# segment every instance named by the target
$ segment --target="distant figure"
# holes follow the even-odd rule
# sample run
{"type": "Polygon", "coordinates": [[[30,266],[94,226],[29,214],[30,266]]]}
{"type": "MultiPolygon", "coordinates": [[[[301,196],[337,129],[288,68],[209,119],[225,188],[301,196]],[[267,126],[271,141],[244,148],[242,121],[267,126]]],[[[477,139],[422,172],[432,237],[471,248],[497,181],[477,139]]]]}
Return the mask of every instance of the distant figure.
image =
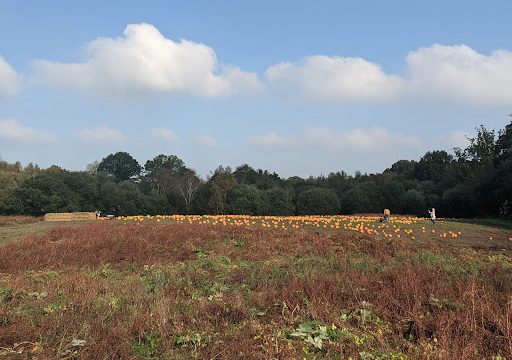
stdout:
{"type": "Polygon", "coordinates": [[[436,216],[435,212],[435,208],[432,208],[431,211],[427,211],[429,212],[432,223],[435,224],[436,216]]]}
{"type": "Polygon", "coordinates": [[[96,219],[97,219],[101,217],[101,211],[97,210],[95,211],[96,219]]]}
{"type": "Polygon", "coordinates": [[[384,215],[382,219],[381,218],[381,223],[382,221],[389,222],[390,220],[390,211],[389,209],[385,209],[384,211],[384,215]]]}

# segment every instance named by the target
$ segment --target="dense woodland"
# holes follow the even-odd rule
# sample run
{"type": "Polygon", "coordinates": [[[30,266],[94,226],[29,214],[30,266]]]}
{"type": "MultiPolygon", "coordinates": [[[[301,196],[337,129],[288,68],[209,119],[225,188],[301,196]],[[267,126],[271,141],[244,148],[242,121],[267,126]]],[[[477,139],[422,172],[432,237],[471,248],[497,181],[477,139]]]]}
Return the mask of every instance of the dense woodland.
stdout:
{"type": "Polygon", "coordinates": [[[0,214],[16,214],[39,215],[49,212],[93,211],[98,209],[106,213],[118,215],[146,214],[217,214],[284,215],[378,213],[387,207],[394,213],[425,215],[428,208],[435,207],[439,217],[510,217],[512,213],[512,122],[498,132],[479,127],[475,138],[470,138],[468,147],[464,149],[455,148],[453,154],[443,151],[429,151],[418,161],[400,160],[381,173],[349,175],[343,171],[305,179],[298,177],[282,178],[277,174],[261,169],[257,170],[246,164],[233,169],[220,166],[203,180],[177,156],[161,154],[141,165],[127,152],[119,152],[107,156],[99,162],[88,165],[85,172],[71,172],[54,165],[44,170],[33,164],[24,167],[19,163],[0,162],[0,214]]]}

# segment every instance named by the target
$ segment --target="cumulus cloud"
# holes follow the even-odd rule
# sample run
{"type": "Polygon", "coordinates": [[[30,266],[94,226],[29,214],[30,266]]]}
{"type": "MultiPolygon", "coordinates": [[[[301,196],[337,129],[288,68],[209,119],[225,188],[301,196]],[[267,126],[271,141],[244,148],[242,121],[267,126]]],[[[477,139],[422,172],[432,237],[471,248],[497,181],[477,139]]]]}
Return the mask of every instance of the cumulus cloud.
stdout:
{"type": "Polygon", "coordinates": [[[67,63],[38,60],[33,63],[36,69],[35,82],[69,89],[103,93],[110,92],[117,94],[131,92],[164,92],[209,97],[229,96],[240,92],[261,90],[262,86],[256,74],[243,71],[236,67],[222,65],[218,63],[215,52],[208,46],[183,39],[178,42],[166,38],[151,24],[128,24],[121,38],[100,38],[88,43],[87,50],[89,57],[85,63],[67,63]]]}
{"type": "Polygon", "coordinates": [[[15,119],[0,119],[0,139],[10,141],[29,143],[49,143],[57,141],[58,139],[57,135],[51,132],[45,130],[35,129],[24,125],[15,119]]]}
{"type": "Polygon", "coordinates": [[[217,146],[217,142],[216,139],[213,138],[205,135],[206,136],[201,136],[196,139],[196,142],[200,145],[207,147],[215,147],[217,146]]]}
{"type": "Polygon", "coordinates": [[[97,143],[115,142],[120,141],[124,139],[124,135],[120,130],[109,127],[105,125],[98,127],[94,128],[90,128],[78,130],[74,132],[74,136],[83,142],[88,144],[97,143]]]}
{"type": "Polygon", "coordinates": [[[269,67],[264,75],[271,88],[294,94],[296,92],[306,100],[317,102],[342,103],[395,101],[399,100],[404,101],[411,99],[421,100],[430,99],[478,105],[509,105],[512,101],[512,51],[498,50],[488,55],[482,54],[465,45],[448,46],[436,44],[429,47],[421,48],[408,54],[406,61],[406,67],[403,75],[395,75],[387,73],[378,65],[362,58],[331,56],[315,56],[307,57],[296,63],[285,62],[269,67]]]}
{"type": "Polygon", "coordinates": [[[4,58],[0,56],[0,96],[5,95],[14,95],[18,93],[21,89],[21,76],[17,74],[17,73],[7,62],[4,58]]]}
{"type": "Polygon", "coordinates": [[[288,91],[292,89],[298,89],[300,95],[309,100],[321,102],[348,102],[371,101],[387,101],[397,98],[403,88],[403,80],[396,76],[386,74],[379,65],[361,58],[347,57],[312,56],[304,59],[299,64],[283,63],[272,66],[265,72],[266,79],[271,86],[288,91]]]}
{"type": "Polygon", "coordinates": [[[262,148],[274,148],[285,147],[289,146],[293,144],[293,140],[289,138],[283,137],[279,135],[274,132],[270,132],[263,135],[254,135],[249,137],[248,142],[250,144],[262,148]]]}
{"type": "Polygon", "coordinates": [[[180,137],[173,131],[167,128],[154,128],[150,130],[152,134],[155,138],[171,143],[180,143],[181,141],[180,137]]]}
{"type": "Polygon", "coordinates": [[[464,102],[482,104],[510,104],[512,100],[512,52],[504,50],[495,51],[488,56],[477,52],[466,45],[448,46],[436,44],[426,48],[422,48],[410,53],[407,58],[411,86],[419,94],[451,99],[464,102]]]}

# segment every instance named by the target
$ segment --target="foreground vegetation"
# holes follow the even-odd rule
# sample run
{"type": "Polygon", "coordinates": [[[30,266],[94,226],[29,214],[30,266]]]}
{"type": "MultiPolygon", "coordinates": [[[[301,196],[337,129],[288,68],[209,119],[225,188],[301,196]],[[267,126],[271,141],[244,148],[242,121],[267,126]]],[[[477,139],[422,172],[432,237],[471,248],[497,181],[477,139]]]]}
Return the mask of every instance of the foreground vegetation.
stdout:
{"type": "Polygon", "coordinates": [[[273,359],[343,359],[501,359],[512,356],[512,232],[478,225],[442,221],[432,225],[429,221],[407,218],[394,218],[392,223],[379,223],[376,217],[313,217],[291,218],[209,217],[159,217],[129,218],[80,224],[8,223],[0,227],[0,235],[23,232],[23,237],[0,244],[0,357],[14,358],[232,359],[236,358],[273,359]],[[26,229],[38,231],[27,236],[26,229]]]}

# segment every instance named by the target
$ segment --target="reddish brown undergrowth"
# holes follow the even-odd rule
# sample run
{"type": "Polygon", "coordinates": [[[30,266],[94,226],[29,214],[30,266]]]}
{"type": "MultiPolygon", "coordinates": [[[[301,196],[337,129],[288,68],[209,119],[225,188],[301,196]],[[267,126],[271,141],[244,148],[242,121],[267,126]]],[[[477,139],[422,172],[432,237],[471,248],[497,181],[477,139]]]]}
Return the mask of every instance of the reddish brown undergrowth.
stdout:
{"type": "Polygon", "coordinates": [[[348,359],[490,359],[494,356],[512,357],[512,270],[506,255],[489,262],[487,255],[433,247],[417,248],[400,239],[380,240],[350,232],[329,233],[295,232],[171,224],[136,225],[113,222],[97,222],[76,227],[56,227],[43,234],[0,246],[0,350],[5,358],[158,359],[348,359]],[[300,327],[312,322],[317,329],[329,329],[320,345],[313,345],[306,336],[295,335],[300,327]],[[73,340],[84,342],[74,347],[73,340]]]}
{"type": "Polygon", "coordinates": [[[42,220],[42,218],[38,217],[26,216],[16,215],[13,215],[9,216],[0,216],[0,226],[3,226],[13,224],[24,224],[37,222],[42,220]]]}
{"type": "Polygon", "coordinates": [[[8,273],[74,266],[96,266],[107,263],[124,268],[128,264],[147,265],[189,260],[196,258],[197,253],[203,251],[213,256],[218,255],[249,260],[273,259],[297,254],[301,256],[364,251],[376,257],[388,256],[392,252],[405,246],[402,241],[376,242],[369,237],[347,232],[332,235],[310,232],[286,232],[229,227],[221,228],[205,225],[188,226],[180,224],[150,225],[142,225],[107,222],[93,222],[79,226],[60,226],[51,229],[43,235],[33,235],[19,241],[4,245],[0,254],[0,272],[8,273]]]}

